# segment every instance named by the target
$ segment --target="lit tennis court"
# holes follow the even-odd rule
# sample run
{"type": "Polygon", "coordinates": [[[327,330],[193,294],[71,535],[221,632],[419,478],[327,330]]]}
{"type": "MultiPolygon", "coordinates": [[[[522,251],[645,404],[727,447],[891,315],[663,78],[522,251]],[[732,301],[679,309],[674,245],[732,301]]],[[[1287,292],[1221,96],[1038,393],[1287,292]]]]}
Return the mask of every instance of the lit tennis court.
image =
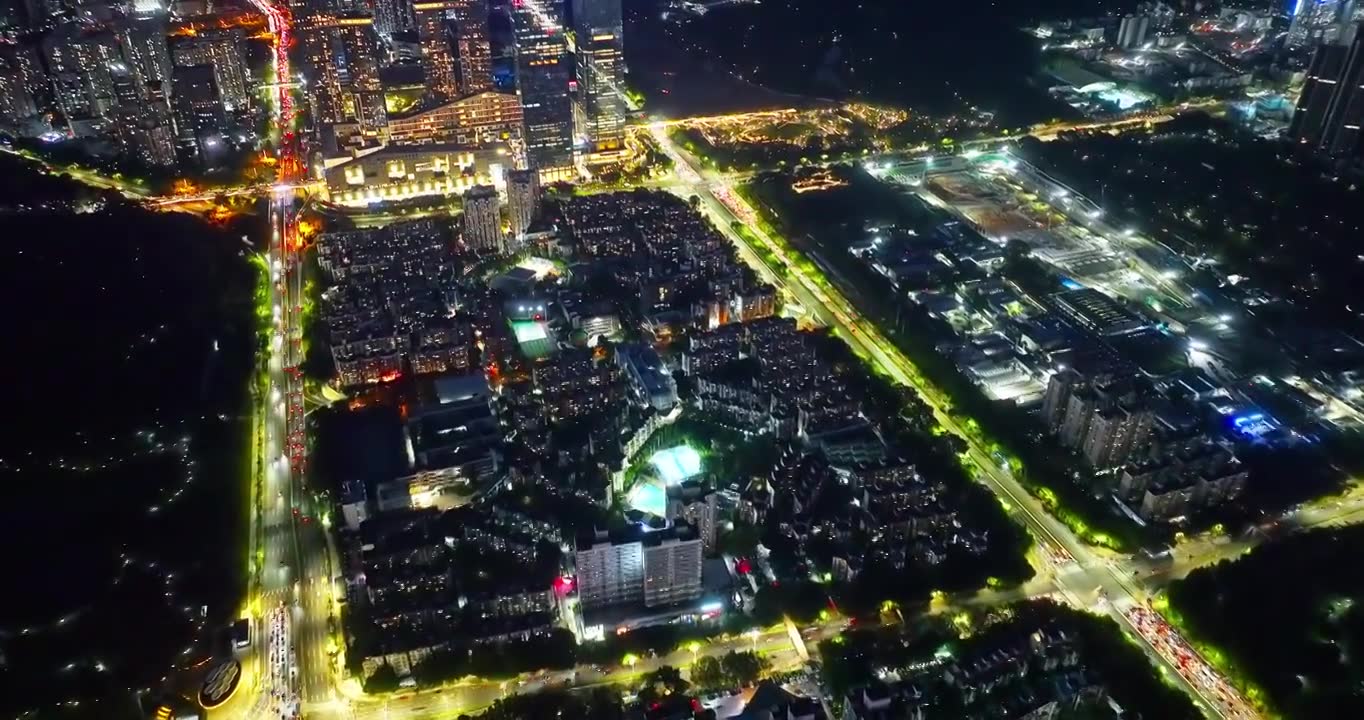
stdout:
{"type": "Polygon", "coordinates": [[[701,458],[698,452],[689,446],[682,445],[656,452],[650,457],[649,462],[656,470],[660,478],[668,485],[677,484],[701,473],[701,458]]]}

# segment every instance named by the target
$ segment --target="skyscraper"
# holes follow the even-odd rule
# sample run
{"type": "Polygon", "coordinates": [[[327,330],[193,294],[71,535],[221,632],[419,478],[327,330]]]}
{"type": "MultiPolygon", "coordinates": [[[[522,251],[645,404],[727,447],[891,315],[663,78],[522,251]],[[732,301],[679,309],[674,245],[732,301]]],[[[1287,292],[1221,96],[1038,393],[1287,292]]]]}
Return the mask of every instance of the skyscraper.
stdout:
{"type": "Polygon", "coordinates": [[[538,172],[530,170],[514,170],[507,174],[507,187],[511,234],[519,242],[534,221],[538,209],[540,192],[538,172]]]}
{"type": "Polygon", "coordinates": [[[1361,136],[1361,126],[1364,122],[1364,33],[1357,30],[1348,45],[1335,43],[1320,45],[1313,58],[1290,127],[1290,134],[1301,147],[1343,162],[1364,162],[1364,140],[1361,136]]]}
{"type": "Polygon", "coordinates": [[[1349,20],[1342,15],[1348,4],[1347,0],[1300,0],[1294,4],[1294,11],[1285,45],[1290,48],[1310,46],[1318,42],[1331,39],[1330,35],[1337,24],[1343,20],[1349,20]]]}
{"type": "Polygon", "coordinates": [[[574,0],[574,15],[577,50],[577,95],[575,109],[576,132],[585,142],[588,152],[595,153],[619,151],[623,146],[625,118],[623,91],[623,26],[620,0],[574,0]]]}
{"type": "Polygon", "coordinates": [[[571,178],[574,174],[572,131],[573,117],[569,88],[572,72],[567,59],[567,45],[562,23],[561,7],[552,0],[520,0],[513,5],[512,16],[515,40],[517,81],[523,109],[527,159],[529,166],[539,172],[542,182],[552,182],[571,178]]]}
{"type": "Polygon", "coordinates": [[[437,0],[433,2],[417,2],[414,6],[417,36],[421,48],[422,64],[427,92],[437,102],[444,102],[457,97],[458,85],[452,28],[447,21],[456,4],[455,0],[437,0]]]}
{"type": "Polygon", "coordinates": [[[480,185],[469,189],[463,196],[463,241],[467,248],[481,252],[503,253],[506,249],[501,230],[498,193],[492,186],[480,185]]]}
{"type": "Polygon", "coordinates": [[[149,15],[126,18],[117,32],[122,51],[129,64],[144,84],[157,83],[169,84],[172,64],[167,41],[167,23],[164,15],[149,15]]]}
{"type": "Polygon", "coordinates": [[[1139,47],[1145,43],[1151,22],[1150,16],[1142,15],[1126,15],[1120,21],[1116,43],[1117,47],[1129,49],[1139,47]]]}
{"type": "Polygon", "coordinates": [[[373,8],[374,26],[376,33],[386,39],[397,32],[404,32],[414,29],[415,25],[414,13],[412,0],[374,0],[373,8]]]}
{"type": "Polygon", "coordinates": [[[492,66],[488,0],[454,0],[451,15],[454,26],[457,56],[459,89],[460,96],[468,96],[492,89],[492,66]]]}
{"type": "Polygon", "coordinates": [[[308,17],[300,27],[299,34],[303,49],[305,71],[310,89],[309,98],[314,119],[320,126],[348,125],[350,138],[341,138],[367,144],[371,138],[382,140],[386,135],[387,115],[379,72],[380,64],[378,40],[370,16],[347,16],[339,17],[319,14],[308,17]]]}

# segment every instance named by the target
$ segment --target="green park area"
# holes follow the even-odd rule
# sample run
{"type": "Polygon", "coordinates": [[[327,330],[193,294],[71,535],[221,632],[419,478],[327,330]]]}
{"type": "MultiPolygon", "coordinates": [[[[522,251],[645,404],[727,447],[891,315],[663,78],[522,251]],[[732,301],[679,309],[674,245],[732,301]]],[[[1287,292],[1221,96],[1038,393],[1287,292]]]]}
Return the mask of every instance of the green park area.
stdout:
{"type": "Polygon", "coordinates": [[[1359,559],[1364,546],[1364,526],[1314,531],[1261,546],[1238,560],[1196,570],[1185,579],[1173,584],[1155,605],[1214,667],[1231,681],[1264,716],[1300,720],[1364,717],[1364,695],[1360,691],[1364,670],[1364,566],[1359,559]]]}
{"type": "Polygon", "coordinates": [[[1192,720],[1201,716],[1189,700],[1150,665],[1140,648],[1127,638],[1114,621],[1047,601],[1027,601],[983,611],[928,615],[902,623],[889,622],[850,629],[818,645],[824,681],[838,704],[850,690],[878,682],[910,682],[937,711],[932,717],[1003,717],[1012,697],[1038,698],[1055,692],[1068,672],[1082,673],[1094,693],[1078,695],[1062,704],[1067,708],[1056,718],[1127,717],[1192,720]],[[990,674],[990,667],[1002,661],[1010,668],[1027,667],[1030,671],[993,673],[995,681],[964,689],[962,679],[977,671],[990,674]]]}

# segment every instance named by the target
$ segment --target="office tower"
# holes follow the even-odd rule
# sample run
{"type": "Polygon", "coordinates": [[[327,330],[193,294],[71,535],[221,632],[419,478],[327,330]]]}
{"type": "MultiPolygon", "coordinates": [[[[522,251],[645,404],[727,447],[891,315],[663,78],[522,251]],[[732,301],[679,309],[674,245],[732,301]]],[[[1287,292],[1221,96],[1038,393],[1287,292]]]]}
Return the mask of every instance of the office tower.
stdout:
{"type": "Polygon", "coordinates": [[[419,2],[414,4],[414,14],[418,39],[421,49],[426,88],[433,101],[439,103],[454,99],[459,91],[456,67],[456,50],[452,43],[453,35],[448,19],[457,4],[452,0],[437,0],[433,2],[419,2]]]}
{"type": "Polygon", "coordinates": [[[459,95],[464,96],[485,92],[492,89],[492,67],[488,0],[452,0],[451,18],[454,26],[458,66],[459,95]]]}
{"type": "Polygon", "coordinates": [[[528,170],[515,170],[507,174],[507,187],[511,234],[518,242],[522,240],[536,217],[540,198],[540,191],[538,173],[528,170]]]}
{"type": "Polygon", "coordinates": [[[176,38],[171,49],[173,64],[178,67],[205,66],[212,68],[219,94],[227,112],[239,112],[248,109],[250,104],[250,88],[248,80],[244,52],[244,34],[239,28],[204,30],[192,36],[176,38]]]}
{"type": "Polygon", "coordinates": [[[1290,135],[1303,148],[1343,162],[1364,162],[1364,143],[1359,129],[1364,122],[1364,32],[1356,32],[1348,45],[1331,43],[1319,46],[1309,66],[1307,77],[1290,126],[1290,135]]]}
{"type": "Polygon", "coordinates": [[[501,227],[499,208],[499,198],[496,189],[490,186],[480,185],[470,189],[463,195],[463,242],[468,249],[484,252],[503,253],[506,249],[501,227]]]}
{"type": "Polygon", "coordinates": [[[1290,48],[1307,47],[1324,40],[1329,40],[1334,28],[1342,19],[1343,10],[1348,3],[1343,0],[1302,0],[1294,5],[1294,12],[1286,39],[1286,46],[1290,48]]]}
{"type": "Polygon", "coordinates": [[[527,159],[530,168],[539,171],[542,183],[571,179],[574,174],[572,131],[572,105],[569,93],[571,76],[560,7],[551,0],[523,0],[512,7],[518,89],[522,101],[527,159]]]}
{"type": "Polygon", "coordinates": [[[335,17],[323,14],[312,14],[304,17],[297,23],[296,30],[303,57],[302,68],[308,89],[306,96],[313,122],[320,126],[326,126],[344,121],[343,96],[338,59],[342,59],[343,52],[335,30],[335,17]]]}
{"type": "Polygon", "coordinates": [[[1117,47],[1128,49],[1140,47],[1145,43],[1151,23],[1151,16],[1144,15],[1126,15],[1120,21],[1116,43],[1117,47]]]}
{"type": "Polygon", "coordinates": [[[412,0],[375,0],[373,9],[374,27],[377,34],[387,39],[395,33],[409,31],[415,29],[415,20],[412,0]]]}
{"type": "Polygon", "coordinates": [[[625,118],[623,91],[623,26],[620,0],[574,0],[574,15],[577,51],[577,95],[575,109],[577,133],[590,153],[619,151],[623,147],[625,118]]]}

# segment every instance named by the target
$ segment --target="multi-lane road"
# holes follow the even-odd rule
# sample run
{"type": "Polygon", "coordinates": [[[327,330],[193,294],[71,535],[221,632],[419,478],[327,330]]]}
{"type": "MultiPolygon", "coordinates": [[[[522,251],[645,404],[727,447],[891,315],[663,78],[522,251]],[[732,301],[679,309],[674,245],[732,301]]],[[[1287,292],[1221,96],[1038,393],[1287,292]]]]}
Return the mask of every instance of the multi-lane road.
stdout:
{"type": "MultiPolygon", "coordinates": [[[[1055,591],[1075,605],[1105,612],[1121,623],[1127,610],[1144,605],[1145,595],[1132,581],[1132,572],[1120,558],[1099,555],[1053,517],[1019,484],[1018,480],[962,427],[962,421],[948,412],[949,403],[873,325],[865,320],[835,286],[804,271],[799,258],[791,255],[780,242],[764,233],[752,208],[734,192],[728,180],[722,176],[705,176],[700,164],[673,143],[661,127],[653,131],[655,139],[674,162],[681,177],[692,181],[692,187],[681,190],[701,197],[702,208],[737,247],[743,259],[822,322],[834,328],[854,350],[877,365],[899,383],[913,388],[934,412],[935,418],[945,429],[968,442],[968,455],[978,471],[977,477],[1001,498],[1014,516],[1028,528],[1051,561],[1041,570],[1053,580],[1055,591]],[[735,222],[748,228],[749,235],[731,230],[735,222]],[[770,267],[764,257],[775,257],[781,269],[770,267]],[[763,247],[755,249],[753,237],[763,247]]],[[[1184,678],[1176,660],[1162,653],[1160,647],[1144,644],[1150,653],[1210,713],[1219,717],[1243,717],[1244,702],[1230,713],[1222,709],[1226,702],[1184,678]]]]}
{"type": "MultiPolygon", "coordinates": [[[[273,128],[280,175],[272,185],[235,188],[230,194],[269,193],[270,353],[258,418],[263,425],[251,554],[258,571],[250,593],[257,643],[246,663],[251,686],[212,718],[287,718],[295,714],[334,718],[446,718],[480,708],[507,694],[561,684],[579,688],[620,682],[665,664],[685,666],[695,657],[684,651],[603,672],[588,668],[512,683],[471,680],[438,690],[379,698],[347,697],[336,684],[340,675],[332,631],[335,615],[332,557],[321,514],[325,509],[305,487],[307,444],[302,380],[299,374],[304,279],[296,220],[298,194],[312,188],[304,177],[300,136],[295,135],[294,84],[288,54],[293,21],[286,6],[267,0],[250,0],[266,17],[275,40],[273,128]]],[[[657,184],[680,195],[700,197],[703,211],[737,248],[739,256],[819,324],[834,328],[852,348],[901,383],[916,390],[945,429],[966,439],[978,476],[1039,541],[1044,568],[1021,592],[983,593],[973,603],[1051,594],[1113,616],[1210,714],[1220,717],[1254,717],[1247,707],[1212,673],[1178,654],[1183,642],[1144,613],[1152,589],[1203,565],[1243,553],[1256,543],[1256,537],[1217,543],[1198,541],[1166,567],[1095,552],[1046,511],[986,449],[975,443],[950,411],[949,399],[929,384],[875,326],[864,319],[835,283],[801,269],[805,263],[763,232],[753,209],[733,191],[733,183],[745,175],[710,172],[668,139],[667,127],[696,120],[653,122],[647,129],[675,165],[676,179],[657,184]],[[746,227],[751,234],[735,232],[733,222],[746,227]]],[[[705,645],[702,655],[752,648],[765,653],[779,667],[798,664],[801,658],[784,630],[772,629],[755,638],[734,638],[705,645]]],[[[1285,520],[1291,526],[1306,527],[1364,520],[1364,500],[1355,498],[1338,505],[1309,508],[1285,520]]],[[[89,184],[116,189],[165,209],[211,197],[153,197],[126,182],[83,172],[76,178],[89,184]]],[[[1111,128],[1167,121],[1176,111],[1113,123],[1035,128],[1032,135],[1047,140],[1066,130],[1111,128]]],[[[954,169],[959,160],[919,161],[925,174],[954,169]]],[[[840,630],[836,622],[804,630],[817,640],[840,630]]],[[[980,138],[976,146],[999,141],[980,138]]]]}

